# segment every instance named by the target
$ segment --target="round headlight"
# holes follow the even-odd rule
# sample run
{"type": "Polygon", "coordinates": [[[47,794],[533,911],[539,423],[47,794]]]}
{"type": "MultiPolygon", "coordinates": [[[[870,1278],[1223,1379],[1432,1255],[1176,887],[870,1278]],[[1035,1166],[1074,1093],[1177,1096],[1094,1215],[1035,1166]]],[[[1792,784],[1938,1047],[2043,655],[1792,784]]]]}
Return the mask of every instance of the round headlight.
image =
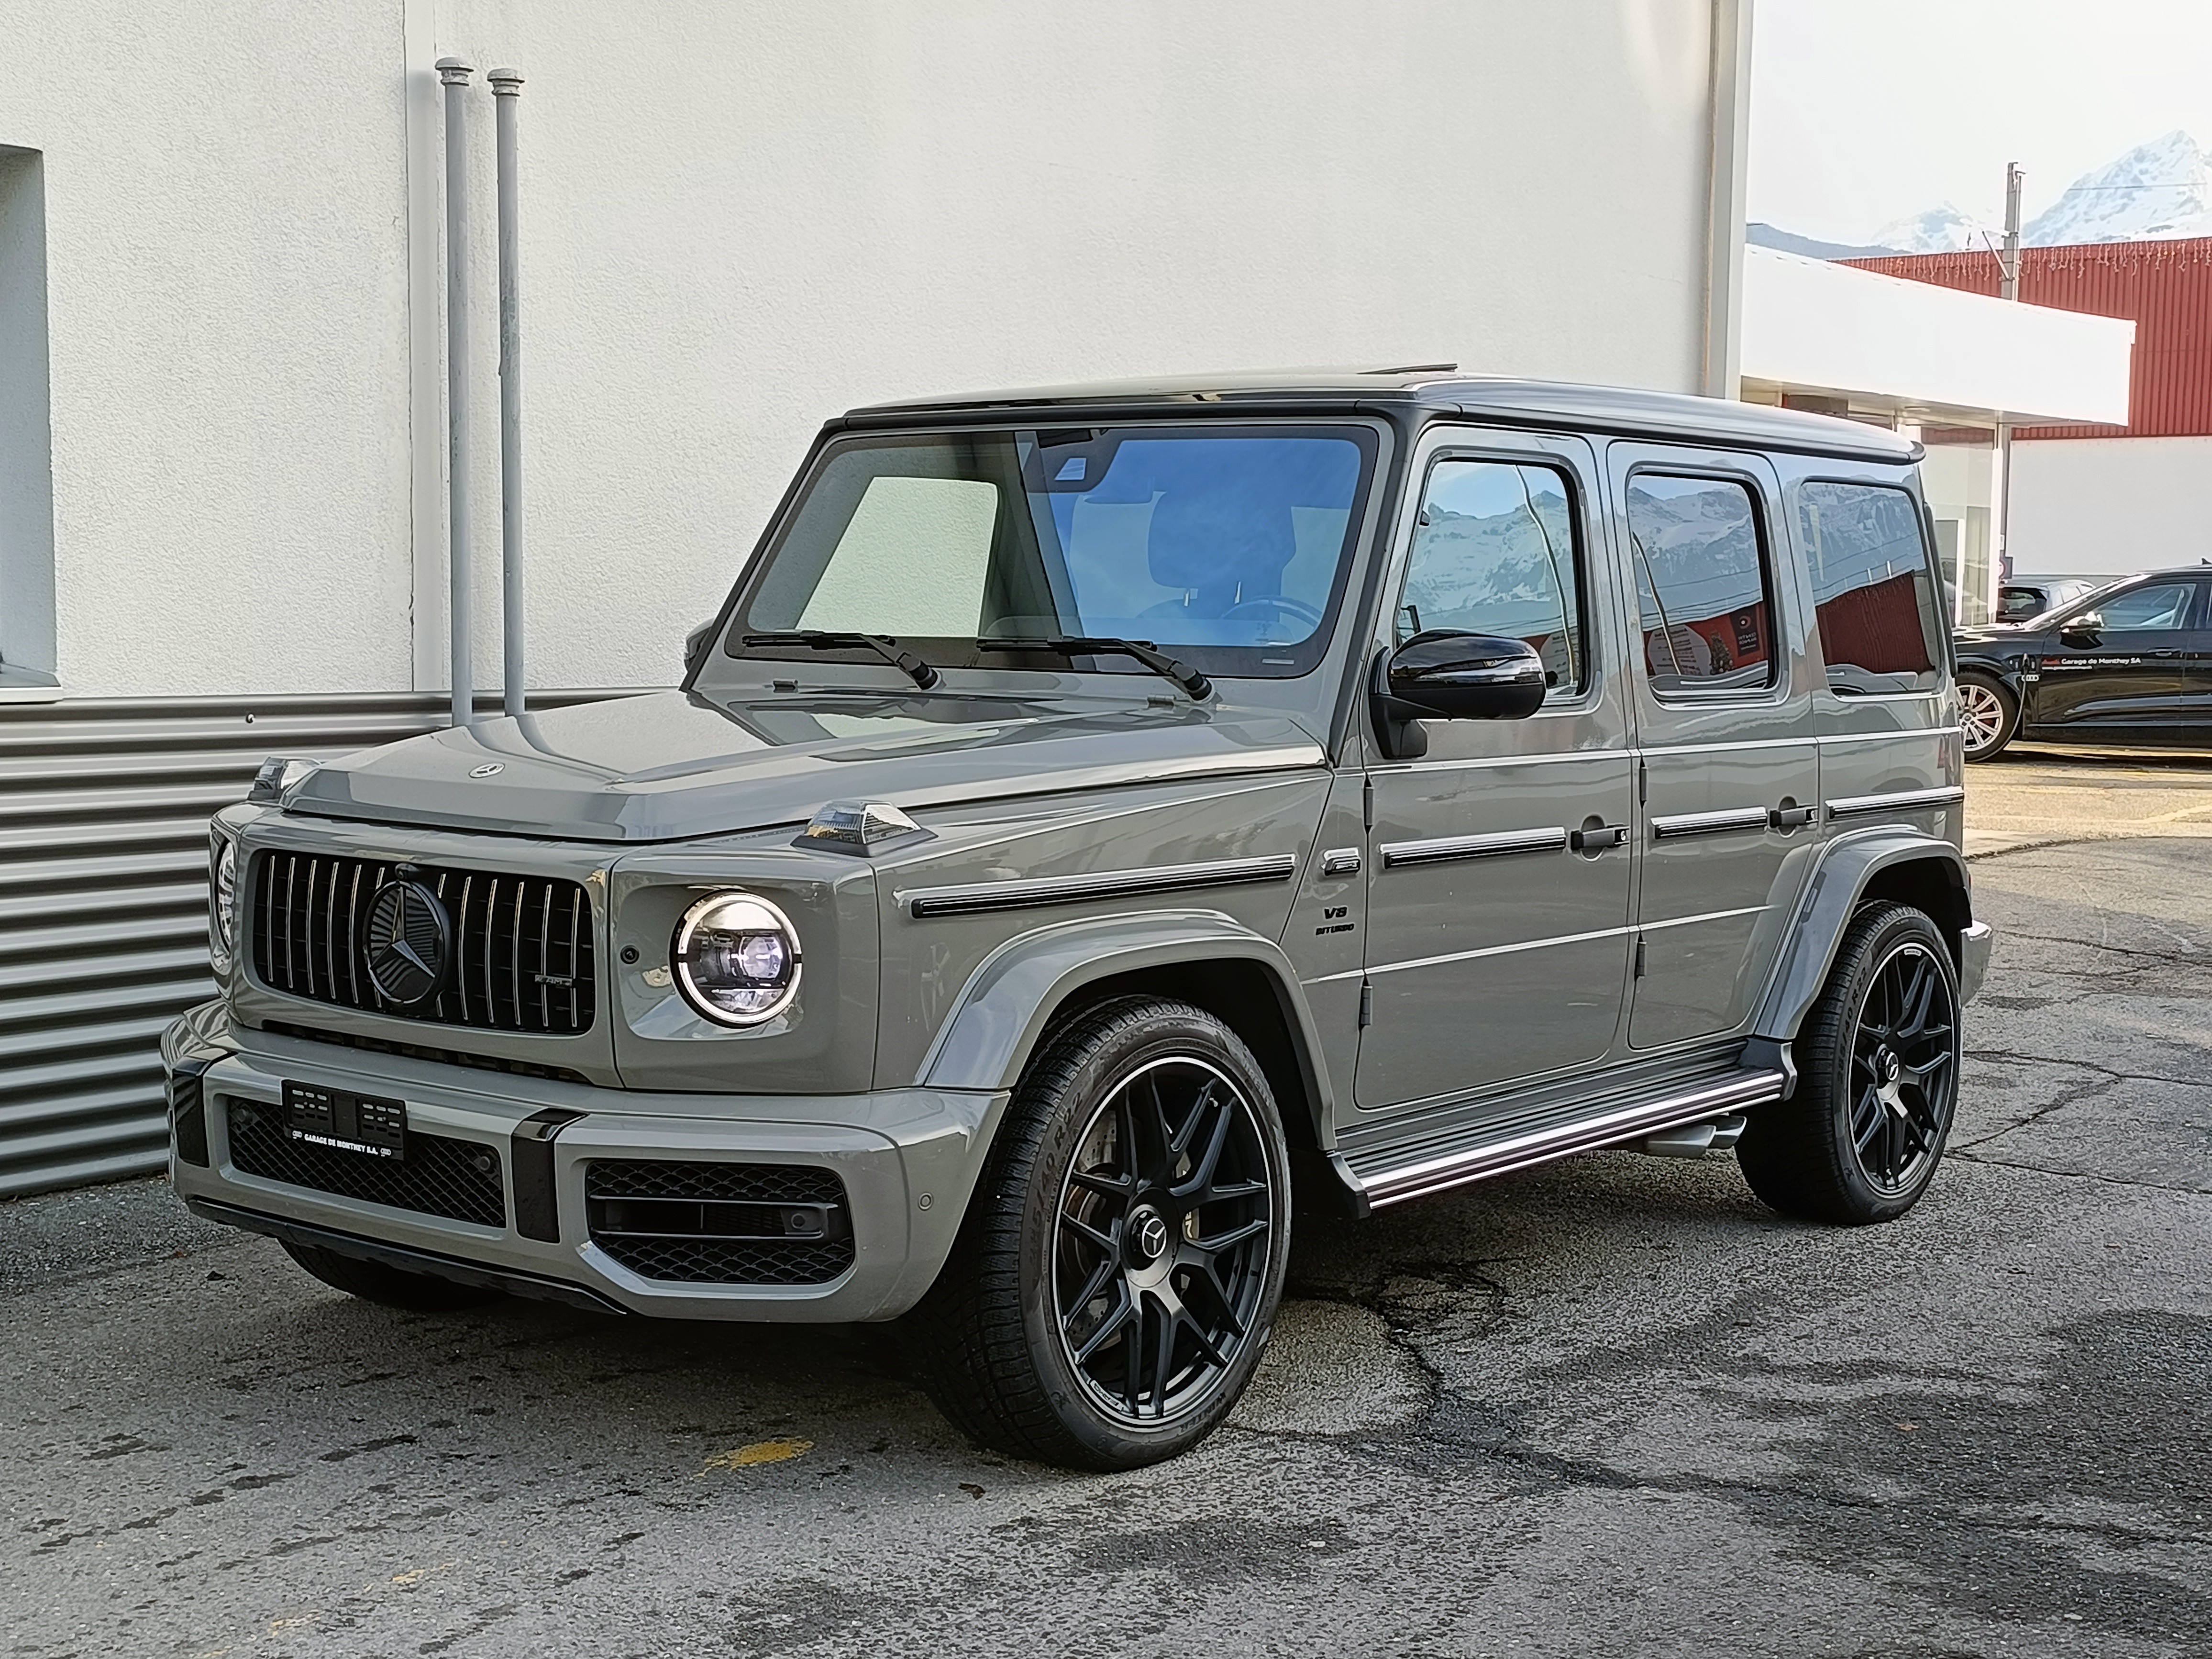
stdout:
{"type": "Polygon", "coordinates": [[[676,933],[673,947],[676,979],[688,1001],[704,1016],[720,1024],[742,1027],[761,1024],[784,1012],[795,998],[800,977],[800,953],[797,934],[785,915],[767,901],[744,892],[724,891],[701,899],[687,910],[676,933]]]}
{"type": "Polygon", "coordinates": [[[234,949],[237,888],[236,842],[220,835],[212,873],[212,914],[220,949],[226,953],[234,949]]]}

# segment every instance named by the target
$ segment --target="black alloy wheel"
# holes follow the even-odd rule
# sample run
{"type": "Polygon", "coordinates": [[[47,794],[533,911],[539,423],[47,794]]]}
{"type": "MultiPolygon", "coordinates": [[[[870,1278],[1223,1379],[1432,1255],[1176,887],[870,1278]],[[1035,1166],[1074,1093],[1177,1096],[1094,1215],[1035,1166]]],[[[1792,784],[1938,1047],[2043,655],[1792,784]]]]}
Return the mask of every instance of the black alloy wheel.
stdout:
{"type": "Polygon", "coordinates": [[[1864,906],[1849,926],[1823,990],[1802,1024],[1794,1047],[1801,1076],[1792,1097],[1754,1112],[1737,1149],[1739,1162],[1753,1192],[1776,1209],[1808,1219],[1853,1224],[1892,1220],[1912,1206],[1934,1179],[1955,1115],[1960,1077],[1960,1032],[1957,982],[1948,941],[1930,917],[1911,906],[1876,902],[1864,906]]]}
{"type": "Polygon", "coordinates": [[[1254,1328],[1271,1261],[1273,1202],[1265,1139],[1251,1105],[1229,1078],[1202,1059],[1178,1057],[1152,1061],[1127,1075],[1095,1111],[1061,1185],[1054,1272],[1054,1311],[1066,1363],[1106,1413],[1130,1424],[1165,1420],[1195,1408],[1218,1386],[1254,1328]]]}
{"type": "Polygon", "coordinates": [[[1170,1458],[1202,1440],[1235,1407],[1265,1349],[1280,1296],[1290,1243],[1291,1194],[1285,1136],[1266,1075],[1234,1030],[1188,1003],[1126,996],[1078,1013],[1048,1032],[1011,1101],[949,1261],[910,1322],[922,1379],[940,1410],[974,1440],[1004,1452],[1072,1468],[1122,1470],[1170,1458]]]}
{"type": "Polygon", "coordinates": [[[1966,761],[1978,762],[1993,759],[2007,747],[2016,734],[2020,714],[2019,700],[2000,682],[1980,673],[1961,672],[1957,681],[1966,761]]]}

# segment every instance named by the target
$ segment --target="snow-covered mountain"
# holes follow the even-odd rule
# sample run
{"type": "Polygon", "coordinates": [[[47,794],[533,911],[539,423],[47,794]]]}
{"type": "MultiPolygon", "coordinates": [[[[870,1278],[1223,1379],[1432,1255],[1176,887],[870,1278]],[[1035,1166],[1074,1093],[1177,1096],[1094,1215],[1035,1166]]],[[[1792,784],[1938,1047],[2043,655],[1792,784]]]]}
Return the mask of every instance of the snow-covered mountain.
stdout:
{"type": "Polygon", "coordinates": [[[1983,225],[1954,204],[1947,202],[1921,213],[1891,222],[1869,239],[1873,243],[1907,254],[1958,252],[1969,246],[1979,246],[1983,225]]]}
{"type": "Polygon", "coordinates": [[[2074,181],[2057,202],[2023,228],[2022,242],[2033,246],[2212,235],[2212,156],[2189,134],[2178,129],[2130,151],[2114,161],[2074,181]]]}

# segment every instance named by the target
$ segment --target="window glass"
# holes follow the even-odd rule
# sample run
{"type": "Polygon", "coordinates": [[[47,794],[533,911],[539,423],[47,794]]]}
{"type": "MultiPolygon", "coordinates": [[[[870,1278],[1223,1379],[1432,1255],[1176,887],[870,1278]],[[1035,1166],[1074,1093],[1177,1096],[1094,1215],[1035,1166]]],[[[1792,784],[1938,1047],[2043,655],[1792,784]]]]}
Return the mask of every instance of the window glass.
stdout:
{"type": "Polygon", "coordinates": [[[1588,653],[1581,598],[1583,574],[1568,479],[1555,467],[1494,461],[1445,459],[1431,470],[1395,625],[1400,643],[1422,631],[1448,629],[1521,638],[1536,650],[1544,663],[1553,696],[1572,696],[1589,684],[1588,653]]]}
{"type": "Polygon", "coordinates": [[[2102,632],[2118,632],[2177,629],[2185,627],[2195,591],[2192,582],[2156,584],[2112,595],[2088,607],[2103,618],[2102,632]]]}
{"type": "MultiPolygon", "coordinates": [[[[894,635],[938,666],[1007,665],[986,643],[1074,635],[1148,641],[1212,673],[1267,677],[1310,672],[1326,648],[1326,621],[1337,605],[1377,446],[1371,430],[1341,428],[1226,428],[1206,426],[959,431],[851,441],[834,447],[809,483],[757,578],[730,651],[771,657],[795,647],[745,647],[743,634],[802,629],[894,635]]],[[[1103,657],[1102,672],[1146,672],[1103,657]]]]}
{"type": "Polygon", "coordinates": [[[1747,487],[1737,481],[1637,472],[1629,477],[1626,501],[1647,672],[1656,695],[1764,688],[1774,681],[1773,609],[1753,500],[1747,487]]]}
{"type": "Polygon", "coordinates": [[[1930,690],[1936,684],[1941,650],[1941,614],[1917,508],[1908,493],[1891,488],[1816,481],[1802,486],[1798,497],[1798,521],[1813,580],[1815,611],[1830,688],[1842,694],[1868,695],[1930,690]]]}

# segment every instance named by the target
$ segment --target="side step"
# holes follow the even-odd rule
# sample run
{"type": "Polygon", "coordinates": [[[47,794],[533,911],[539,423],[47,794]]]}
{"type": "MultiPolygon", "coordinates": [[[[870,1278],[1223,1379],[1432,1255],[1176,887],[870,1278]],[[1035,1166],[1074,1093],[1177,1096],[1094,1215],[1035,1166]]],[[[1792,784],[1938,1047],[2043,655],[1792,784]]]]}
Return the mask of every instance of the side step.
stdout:
{"type": "Polygon", "coordinates": [[[1376,1209],[1586,1151],[1632,1142],[1679,1139],[1664,1133],[1694,1125],[1708,1130],[1692,1152],[1672,1154],[1695,1156],[1741,1133],[1741,1125],[1729,1131],[1708,1121],[1730,1117],[1784,1098],[1788,1080],[1782,1070],[1742,1069],[1675,1093],[1614,1108],[1591,1117],[1554,1124],[1492,1140],[1475,1140],[1404,1165],[1363,1173],[1346,1164],[1342,1171],[1354,1182],[1365,1208],[1376,1209]]]}

